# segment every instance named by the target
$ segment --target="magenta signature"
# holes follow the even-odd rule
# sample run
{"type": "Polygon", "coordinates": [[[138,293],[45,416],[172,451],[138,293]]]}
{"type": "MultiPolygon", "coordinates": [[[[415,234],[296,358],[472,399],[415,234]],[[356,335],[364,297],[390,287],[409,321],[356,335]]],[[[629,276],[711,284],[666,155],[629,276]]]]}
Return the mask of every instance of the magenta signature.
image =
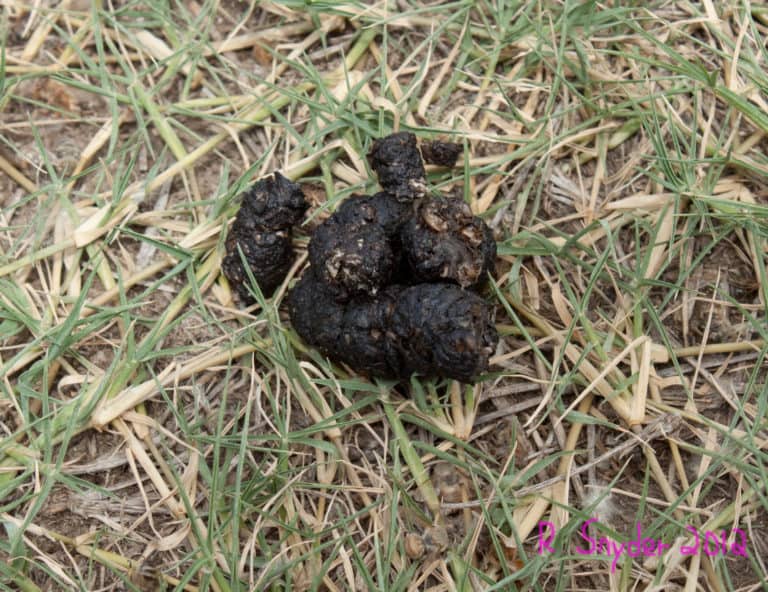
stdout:
{"type": "MultiPolygon", "coordinates": [[[[576,545],[575,552],[582,555],[606,556],[611,559],[611,572],[614,573],[619,560],[623,554],[631,558],[660,556],[672,546],[659,539],[643,536],[641,523],[636,523],[636,536],[624,542],[615,541],[605,536],[595,538],[589,535],[589,526],[599,521],[595,518],[591,518],[582,524],[579,535],[589,545],[585,548],[576,545]]],[[[702,532],[689,524],[686,529],[693,537],[693,544],[680,546],[680,555],[693,555],[703,551],[708,557],[730,554],[748,557],[745,531],[738,528],[731,529],[729,534],[724,529],[718,533],[709,530],[702,532]],[[733,537],[733,542],[728,542],[729,535],[733,537]]],[[[555,552],[552,546],[556,534],[554,524],[547,521],[539,521],[538,526],[538,555],[555,552]]]]}

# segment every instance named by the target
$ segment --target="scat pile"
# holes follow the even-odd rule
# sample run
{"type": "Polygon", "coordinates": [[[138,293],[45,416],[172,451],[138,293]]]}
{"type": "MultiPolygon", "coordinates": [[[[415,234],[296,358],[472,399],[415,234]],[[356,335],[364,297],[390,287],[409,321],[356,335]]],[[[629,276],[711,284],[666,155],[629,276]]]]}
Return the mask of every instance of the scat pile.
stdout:
{"type": "Polygon", "coordinates": [[[491,306],[470,289],[480,287],[495,264],[496,248],[491,231],[460,199],[426,198],[426,175],[414,134],[400,132],[375,141],[368,159],[384,191],[371,196],[351,196],[315,232],[309,246],[310,267],[288,297],[289,316],[295,329],[305,342],[318,348],[325,355],[369,376],[404,378],[414,374],[445,377],[470,382],[488,369],[489,358],[498,343],[491,306]]]}
{"type": "MultiPolygon", "coordinates": [[[[310,266],[287,297],[290,320],[299,337],[333,360],[371,377],[407,378],[414,373],[426,376],[445,377],[470,382],[488,370],[489,359],[498,342],[492,307],[472,290],[480,288],[493,268],[497,249],[491,231],[460,199],[427,197],[424,165],[414,134],[397,133],[375,141],[368,158],[383,190],[375,195],[350,197],[315,231],[308,247],[310,266]]],[[[223,268],[230,279],[244,277],[238,254],[232,252],[230,245],[240,245],[265,296],[273,291],[293,259],[290,243],[290,228],[281,222],[297,223],[306,208],[305,201],[296,199],[296,186],[275,173],[275,181],[259,181],[249,195],[261,196],[255,203],[269,204],[264,192],[278,189],[283,197],[271,200],[287,213],[273,216],[265,212],[263,220],[275,218],[280,224],[271,221],[277,257],[273,258],[266,245],[267,223],[255,224],[251,219],[255,209],[253,197],[247,197],[242,207],[247,209],[244,221],[239,213],[232,230],[235,237],[227,240],[228,255],[223,268]],[[252,229],[250,243],[242,239],[245,226],[252,229]],[[251,257],[253,253],[261,253],[262,258],[251,257]]]]}

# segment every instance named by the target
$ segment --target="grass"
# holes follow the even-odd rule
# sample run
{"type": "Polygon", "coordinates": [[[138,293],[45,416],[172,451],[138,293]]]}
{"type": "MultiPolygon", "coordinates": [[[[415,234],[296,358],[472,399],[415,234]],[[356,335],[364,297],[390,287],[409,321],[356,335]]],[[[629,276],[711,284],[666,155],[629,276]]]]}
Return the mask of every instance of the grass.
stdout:
{"type": "Polygon", "coordinates": [[[750,4],[520,2],[384,3],[123,3],[119,6],[71,1],[54,6],[14,1],[3,4],[0,61],[0,517],[1,590],[496,590],[765,589],[768,524],[766,433],[766,238],[767,116],[766,34],[768,11],[750,4]],[[348,195],[377,188],[365,157],[372,140],[396,129],[410,129],[423,139],[445,136],[466,146],[457,168],[428,170],[433,190],[458,192],[494,227],[499,247],[498,269],[485,297],[495,302],[502,340],[491,372],[474,386],[415,377],[406,385],[368,381],[327,360],[297,339],[279,303],[302,270],[311,227],[348,195]],[[241,193],[253,180],[276,169],[302,182],[313,206],[295,242],[301,256],[277,296],[242,309],[219,270],[226,232],[241,193]],[[588,536],[626,542],[640,523],[644,535],[671,545],[659,558],[584,554],[583,524],[594,517],[588,536]],[[728,553],[682,552],[708,531],[725,534],[728,553]],[[545,520],[556,530],[551,552],[539,552],[539,529],[545,520]]]}

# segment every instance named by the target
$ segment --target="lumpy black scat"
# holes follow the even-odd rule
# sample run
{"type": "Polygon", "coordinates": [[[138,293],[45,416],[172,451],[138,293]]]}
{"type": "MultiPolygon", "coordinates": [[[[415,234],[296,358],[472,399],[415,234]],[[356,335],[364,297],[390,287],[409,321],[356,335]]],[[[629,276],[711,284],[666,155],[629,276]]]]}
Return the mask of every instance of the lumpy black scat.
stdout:
{"type": "Polygon", "coordinates": [[[248,275],[242,263],[244,259],[264,296],[268,298],[283,281],[294,260],[294,254],[291,242],[293,226],[301,220],[308,206],[300,186],[277,172],[272,176],[263,179],[254,184],[246,194],[225,242],[226,252],[222,265],[223,272],[236,288],[242,299],[250,303],[253,299],[248,275]]]}
{"type": "MultiPolygon", "coordinates": [[[[371,377],[408,378],[412,373],[470,381],[486,371],[498,340],[493,321],[493,308],[472,290],[477,289],[493,269],[497,249],[491,231],[460,199],[427,197],[424,166],[414,134],[400,132],[375,141],[368,159],[384,191],[368,196],[354,195],[343,202],[332,215],[316,228],[308,247],[310,266],[287,297],[288,311],[294,329],[306,343],[317,348],[323,355],[371,377]]],[[[278,174],[255,184],[246,196],[228,237],[224,271],[244,298],[248,299],[247,278],[237,249],[241,250],[262,292],[268,296],[280,285],[294,258],[290,244],[291,228],[302,218],[306,205],[300,187],[278,174]]],[[[447,165],[457,149],[444,150],[436,158],[447,165]]]]}
{"type": "Polygon", "coordinates": [[[401,242],[411,276],[415,281],[424,282],[449,281],[464,287],[473,287],[483,283],[494,266],[496,255],[496,244],[489,228],[483,221],[472,214],[468,205],[460,198],[436,198],[423,201],[418,205],[414,214],[405,224],[401,233],[401,242]]]}
{"type": "Polygon", "coordinates": [[[421,145],[421,150],[424,161],[427,163],[445,167],[454,167],[463,150],[462,146],[456,143],[434,140],[421,145]]]}
{"type": "Polygon", "coordinates": [[[385,378],[406,378],[413,373],[469,381],[487,370],[489,360],[498,340],[491,307],[478,295],[449,284],[420,284],[412,286],[393,285],[388,287],[376,298],[360,297],[339,303],[310,269],[289,295],[288,306],[294,328],[303,340],[319,349],[322,353],[360,373],[385,378]]]}
{"type": "Polygon", "coordinates": [[[399,132],[374,141],[369,157],[369,161],[378,178],[383,189],[398,199],[407,201],[422,196],[426,193],[426,174],[415,136],[407,132],[399,132]]]}

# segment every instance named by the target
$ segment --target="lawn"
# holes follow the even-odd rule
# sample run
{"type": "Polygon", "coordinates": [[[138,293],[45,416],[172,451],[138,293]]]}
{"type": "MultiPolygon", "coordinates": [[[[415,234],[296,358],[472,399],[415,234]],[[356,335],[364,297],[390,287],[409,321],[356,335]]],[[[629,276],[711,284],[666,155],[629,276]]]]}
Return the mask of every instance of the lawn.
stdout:
{"type": "Polygon", "coordinates": [[[394,1],[381,2],[262,1],[39,2],[8,0],[0,9],[0,590],[363,591],[768,590],[768,324],[768,8],[757,2],[394,1]],[[463,145],[456,167],[427,166],[429,192],[461,196],[495,232],[497,267],[481,295],[494,306],[500,341],[489,370],[474,384],[416,376],[398,383],[361,376],[303,343],[292,328],[283,301],[307,265],[307,244],[314,228],[349,195],[379,190],[366,157],[375,138],[410,130],[423,142],[438,139],[463,145]],[[221,272],[227,230],[249,185],[276,170],[301,184],[311,208],[294,236],[297,259],[275,296],[244,304],[221,272]]]}

